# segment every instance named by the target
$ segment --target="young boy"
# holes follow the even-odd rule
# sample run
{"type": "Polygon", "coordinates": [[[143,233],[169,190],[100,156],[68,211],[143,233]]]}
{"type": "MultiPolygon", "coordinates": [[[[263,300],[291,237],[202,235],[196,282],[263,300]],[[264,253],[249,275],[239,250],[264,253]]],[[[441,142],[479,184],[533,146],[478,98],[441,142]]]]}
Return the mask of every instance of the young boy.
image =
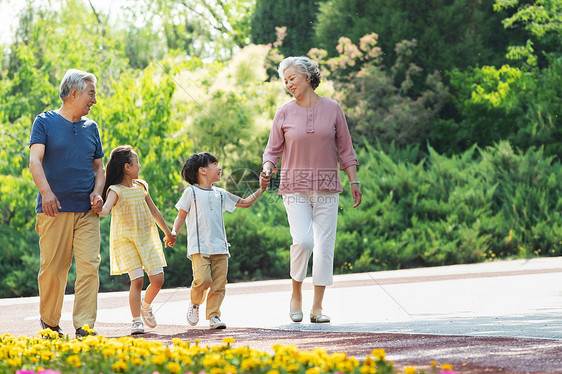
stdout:
{"type": "Polygon", "coordinates": [[[226,324],[220,320],[220,307],[225,295],[225,286],[227,282],[228,256],[230,256],[225,232],[223,216],[224,211],[233,212],[236,207],[248,208],[259,198],[269,185],[269,177],[262,172],[260,176],[260,188],[247,198],[241,198],[213,185],[221,180],[221,169],[218,164],[218,159],[210,153],[205,152],[192,155],[186,160],[182,169],[182,177],[193,186],[186,188],[182,196],[176,205],[178,213],[173,226],[172,235],[176,237],[187,218],[188,241],[188,257],[192,261],[193,277],[191,288],[191,299],[187,314],[187,322],[194,327],[199,322],[199,307],[205,299],[205,295],[208,291],[206,310],[206,317],[210,322],[210,329],[226,329],[226,324]]]}

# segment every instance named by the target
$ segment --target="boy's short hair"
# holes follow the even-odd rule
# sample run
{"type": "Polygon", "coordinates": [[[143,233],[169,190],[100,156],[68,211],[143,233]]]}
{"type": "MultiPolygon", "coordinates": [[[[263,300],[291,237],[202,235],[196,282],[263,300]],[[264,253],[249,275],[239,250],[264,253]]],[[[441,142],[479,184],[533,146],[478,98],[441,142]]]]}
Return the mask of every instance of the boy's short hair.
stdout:
{"type": "Polygon", "coordinates": [[[200,153],[194,154],[185,161],[181,171],[182,176],[186,181],[192,185],[198,184],[199,176],[199,167],[205,167],[212,163],[218,162],[218,160],[215,156],[208,152],[202,152],[200,153]]]}

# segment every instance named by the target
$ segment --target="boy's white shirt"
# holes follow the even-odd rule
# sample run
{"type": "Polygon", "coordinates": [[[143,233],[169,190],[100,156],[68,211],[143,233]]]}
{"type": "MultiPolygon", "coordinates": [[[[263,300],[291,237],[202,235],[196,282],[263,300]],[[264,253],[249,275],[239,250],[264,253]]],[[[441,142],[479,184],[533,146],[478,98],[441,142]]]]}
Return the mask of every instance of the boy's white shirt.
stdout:
{"type": "Polygon", "coordinates": [[[226,211],[233,212],[240,198],[224,189],[212,186],[212,189],[206,189],[196,186],[190,186],[185,189],[182,196],[176,205],[177,210],[181,209],[187,212],[186,223],[188,233],[187,237],[188,241],[187,248],[188,248],[187,257],[191,259],[191,255],[199,253],[206,255],[225,254],[230,255],[224,229],[223,212],[226,211]],[[195,193],[198,214],[196,218],[192,189],[195,193]],[[223,197],[221,210],[221,193],[223,197]]]}

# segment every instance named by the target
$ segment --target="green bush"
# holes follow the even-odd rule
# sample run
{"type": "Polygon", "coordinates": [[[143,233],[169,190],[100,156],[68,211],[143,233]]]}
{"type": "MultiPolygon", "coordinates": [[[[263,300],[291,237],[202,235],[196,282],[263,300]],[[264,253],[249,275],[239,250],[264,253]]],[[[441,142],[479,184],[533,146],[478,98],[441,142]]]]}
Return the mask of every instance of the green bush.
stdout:
{"type": "Polygon", "coordinates": [[[392,161],[389,155],[368,146],[358,154],[363,163],[358,176],[363,182],[364,202],[360,212],[349,209],[343,211],[340,221],[340,231],[349,232],[357,231],[370,246],[356,252],[354,258],[360,260],[363,268],[367,252],[376,253],[371,259],[371,269],[387,268],[388,259],[392,260],[392,268],[476,262],[487,258],[516,256],[525,257],[541,254],[560,255],[560,187],[554,182],[559,178],[561,165],[550,158],[545,158],[542,149],[518,153],[506,142],[501,142],[493,147],[483,150],[473,147],[463,154],[449,158],[438,154],[430,148],[430,154],[418,164],[392,161]],[[372,211],[366,216],[363,211],[372,211]]]}

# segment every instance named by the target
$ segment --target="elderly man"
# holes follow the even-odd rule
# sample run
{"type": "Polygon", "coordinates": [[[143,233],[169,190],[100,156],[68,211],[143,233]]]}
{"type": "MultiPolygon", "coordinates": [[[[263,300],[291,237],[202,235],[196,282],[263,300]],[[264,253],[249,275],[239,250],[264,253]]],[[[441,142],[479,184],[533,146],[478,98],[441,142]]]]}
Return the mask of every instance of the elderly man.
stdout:
{"type": "Polygon", "coordinates": [[[81,328],[86,324],[93,328],[97,312],[97,296],[99,287],[100,241],[99,217],[91,208],[101,209],[102,201],[101,195],[105,181],[102,146],[97,124],[86,116],[96,101],[96,77],[92,74],[74,69],[67,71],[61,83],[60,94],[62,105],[58,110],[44,112],[35,118],[30,139],[30,170],[38,190],[36,209],[37,215],[36,230],[39,235],[40,255],[40,268],[38,277],[41,325],[56,332],[62,337],[63,333],[59,325],[68,272],[74,254],[76,265],[75,297],[73,312],[73,321],[77,337],[83,337],[94,331],[81,328]]]}

